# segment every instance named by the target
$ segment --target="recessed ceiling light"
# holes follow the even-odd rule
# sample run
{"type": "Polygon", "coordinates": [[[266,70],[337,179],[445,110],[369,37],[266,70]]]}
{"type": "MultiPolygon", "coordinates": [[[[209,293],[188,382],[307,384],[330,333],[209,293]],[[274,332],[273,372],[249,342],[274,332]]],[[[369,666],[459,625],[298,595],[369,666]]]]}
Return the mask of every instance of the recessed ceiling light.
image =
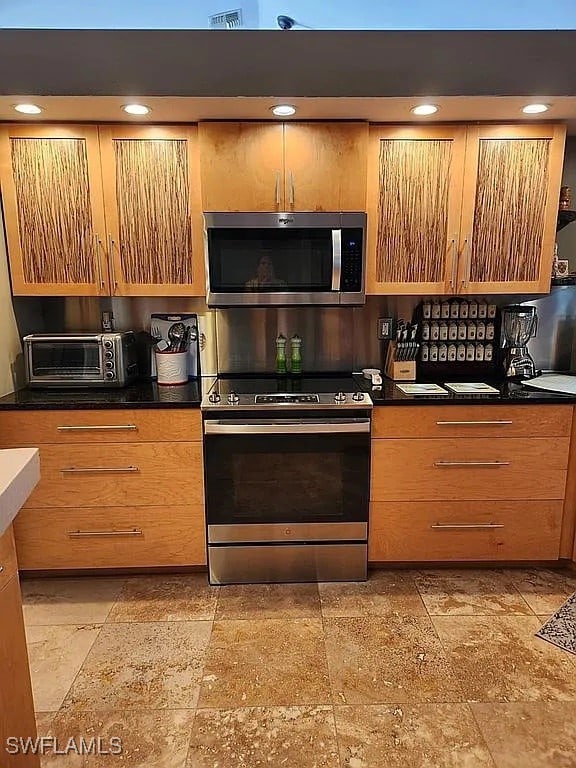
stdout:
{"type": "Polygon", "coordinates": [[[278,105],[270,108],[274,115],[284,117],[294,115],[296,111],[295,107],[291,105],[278,105]]]}
{"type": "Polygon", "coordinates": [[[549,109],[549,105],[541,103],[536,103],[532,104],[528,104],[522,108],[522,112],[526,114],[539,114],[545,112],[549,109]]]}
{"type": "Polygon", "coordinates": [[[32,104],[18,104],[14,106],[15,110],[20,113],[32,115],[37,114],[41,114],[42,110],[39,106],[32,104]]]}
{"type": "Polygon", "coordinates": [[[139,115],[137,116],[147,115],[151,111],[149,107],[139,104],[129,104],[122,107],[125,112],[132,115],[139,115]]]}
{"type": "Polygon", "coordinates": [[[433,104],[422,104],[412,108],[411,111],[414,114],[420,116],[426,116],[434,114],[438,111],[439,107],[433,104]]]}

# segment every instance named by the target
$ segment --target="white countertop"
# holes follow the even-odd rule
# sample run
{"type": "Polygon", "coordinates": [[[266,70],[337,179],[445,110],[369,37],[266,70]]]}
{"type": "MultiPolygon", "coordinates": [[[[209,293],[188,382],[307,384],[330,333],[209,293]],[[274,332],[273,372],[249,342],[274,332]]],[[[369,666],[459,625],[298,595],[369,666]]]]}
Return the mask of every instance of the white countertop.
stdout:
{"type": "Polygon", "coordinates": [[[37,448],[0,449],[0,536],[7,529],[33,490],[40,478],[40,468],[39,453],[37,448]]]}

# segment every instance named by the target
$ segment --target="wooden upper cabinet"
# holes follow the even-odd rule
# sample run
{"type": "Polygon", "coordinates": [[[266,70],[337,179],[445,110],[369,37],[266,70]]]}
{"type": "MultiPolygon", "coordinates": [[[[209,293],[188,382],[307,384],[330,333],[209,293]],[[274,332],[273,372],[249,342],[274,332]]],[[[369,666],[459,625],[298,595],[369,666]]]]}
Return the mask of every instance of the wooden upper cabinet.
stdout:
{"type": "Polygon", "coordinates": [[[205,122],[199,124],[199,134],[201,166],[202,200],[203,211],[276,211],[282,209],[283,197],[283,123],[205,122]]]}
{"type": "Polygon", "coordinates": [[[102,248],[105,231],[97,128],[85,126],[6,125],[0,128],[0,178],[13,290],[15,295],[106,295],[109,289],[102,248]]]}
{"type": "Polygon", "coordinates": [[[469,127],[466,157],[465,182],[462,210],[459,291],[463,293],[489,292],[493,293],[548,292],[550,285],[566,130],[564,126],[544,123],[536,125],[480,126],[469,127]]]}
{"type": "Polygon", "coordinates": [[[466,138],[466,128],[457,126],[373,126],[370,130],[368,157],[368,205],[367,271],[368,293],[418,294],[454,292],[457,273],[458,245],[466,138]]]}
{"type": "Polygon", "coordinates": [[[284,198],[286,210],[301,211],[364,211],[366,206],[366,179],[368,128],[367,123],[323,122],[298,123],[286,122],[284,126],[284,198]]]}
{"type": "Polygon", "coordinates": [[[205,291],[199,164],[196,127],[159,127],[119,125],[100,127],[101,155],[111,289],[112,295],[203,295],[205,291]]]}
{"type": "Polygon", "coordinates": [[[202,185],[202,206],[204,211],[361,211],[365,210],[366,176],[367,124],[339,122],[281,123],[206,122],[199,124],[202,185]]]}

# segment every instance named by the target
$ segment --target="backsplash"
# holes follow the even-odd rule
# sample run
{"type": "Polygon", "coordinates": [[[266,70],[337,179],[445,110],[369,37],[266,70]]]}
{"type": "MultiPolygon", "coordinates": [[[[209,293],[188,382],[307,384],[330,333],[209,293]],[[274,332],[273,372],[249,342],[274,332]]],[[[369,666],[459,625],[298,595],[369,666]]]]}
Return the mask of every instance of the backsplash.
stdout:
{"type": "MultiPolygon", "coordinates": [[[[102,310],[113,310],[116,330],[149,330],[150,315],[154,312],[195,312],[198,316],[202,343],[200,362],[202,374],[253,372],[258,373],[273,372],[275,363],[275,339],[280,332],[288,338],[296,333],[302,338],[303,369],[310,372],[359,370],[364,367],[382,367],[382,343],[377,340],[377,321],[379,317],[388,316],[409,320],[421,296],[368,296],[365,305],[357,307],[297,307],[209,309],[202,298],[181,297],[79,298],[19,298],[14,301],[20,336],[33,332],[96,331],[100,329],[100,319],[102,310]]],[[[510,296],[488,297],[500,306],[534,297],[510,296]]]]}

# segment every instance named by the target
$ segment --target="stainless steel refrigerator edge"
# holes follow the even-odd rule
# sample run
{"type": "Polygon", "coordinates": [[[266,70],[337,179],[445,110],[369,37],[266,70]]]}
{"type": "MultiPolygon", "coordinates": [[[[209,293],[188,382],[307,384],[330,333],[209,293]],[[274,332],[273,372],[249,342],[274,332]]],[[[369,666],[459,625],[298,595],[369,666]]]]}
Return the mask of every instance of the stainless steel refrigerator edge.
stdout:
{"type": "Polygon", "coordinates": [[[553,286],[549,294],[537,299],[523,303],[536,307],[538,315],[538,331],[536,337],[529,342],[528,347],[536,365],[537,369],[544,371],[567,372],[576,372],[576,284],[565,286],[553,286]]]}

